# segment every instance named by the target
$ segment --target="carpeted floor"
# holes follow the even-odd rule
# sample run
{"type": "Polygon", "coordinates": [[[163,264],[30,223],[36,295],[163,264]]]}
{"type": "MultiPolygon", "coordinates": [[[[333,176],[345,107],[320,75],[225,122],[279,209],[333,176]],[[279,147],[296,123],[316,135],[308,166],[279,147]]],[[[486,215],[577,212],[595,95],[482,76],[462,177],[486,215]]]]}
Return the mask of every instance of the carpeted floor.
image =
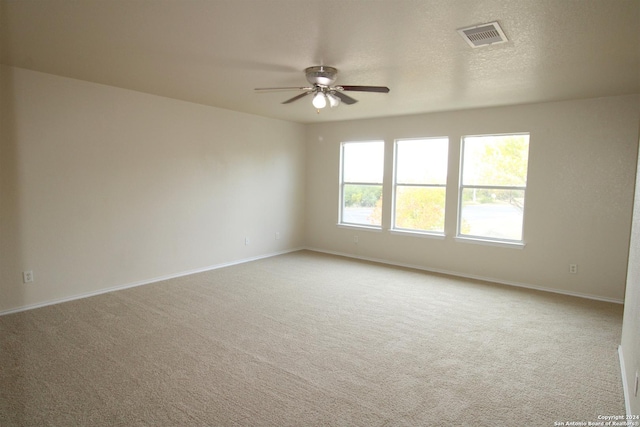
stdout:
{"type": "Polygon", "coordinates": [[[181,278],[0,317],[0,426],[527,426],[554,426],[554,422],[597,421],[599,415],[620,415],[625,413],[617,352],[621,331],[622,306],[391,267],[306,251],[302,251],[181,278]]]}

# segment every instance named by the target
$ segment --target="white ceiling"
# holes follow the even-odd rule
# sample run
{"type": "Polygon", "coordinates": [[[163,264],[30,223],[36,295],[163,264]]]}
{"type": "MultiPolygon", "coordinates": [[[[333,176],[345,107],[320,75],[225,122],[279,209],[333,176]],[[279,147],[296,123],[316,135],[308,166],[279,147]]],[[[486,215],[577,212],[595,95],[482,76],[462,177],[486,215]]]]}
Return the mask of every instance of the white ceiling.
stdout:
{"type": "Polygon", "coordinates": [[[0,0],[0,61],[5,64],[258,115],[306,123],[387,116],[491,106],[640,93],[640,0],[0,0]],[[390,94],[349,92],[359,103],[316,113],[308,97],[287,105],[280,104],[298,92],[254,93],[254,87],[306,86],[303,69],[312,65],[329,65],[339,68],[337,84],[390,86],[390,94]],[[498,20],[510,42],[479,49],[469,48],[456,29],[498,20]]]}

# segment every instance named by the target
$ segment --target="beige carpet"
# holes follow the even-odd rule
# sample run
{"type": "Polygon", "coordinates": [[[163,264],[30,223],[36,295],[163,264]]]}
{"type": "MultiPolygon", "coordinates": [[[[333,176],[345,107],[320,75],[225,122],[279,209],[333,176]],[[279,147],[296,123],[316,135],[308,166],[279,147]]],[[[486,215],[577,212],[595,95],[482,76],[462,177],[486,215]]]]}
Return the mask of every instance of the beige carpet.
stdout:
{"type": "Polygon", "coordinates": [[[430,274],[303,251],[177,279],[0,317],[0,426],[508,426],[554,426],[554,422],[597,421],[598,415],[617,415],[625,413],[617,354],[622,318],[622,306],[430,274]]]}

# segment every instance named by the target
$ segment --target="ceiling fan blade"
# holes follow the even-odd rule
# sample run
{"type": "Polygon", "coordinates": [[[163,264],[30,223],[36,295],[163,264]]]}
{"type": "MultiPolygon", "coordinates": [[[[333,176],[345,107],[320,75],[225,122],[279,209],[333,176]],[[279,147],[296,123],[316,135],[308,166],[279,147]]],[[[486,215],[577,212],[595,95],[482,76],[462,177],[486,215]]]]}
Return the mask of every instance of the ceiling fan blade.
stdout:
{"type": "Polygon", "coordinates": [[[258,91],[271,91],[290,90],[311,90],[314,88],[310,87],[273,87],[271,88],[256,88],[253,90],[258,91]]]}
{"type": "Polygon", "coordinates": [[[340,98],[341,101],[348,105],[351,105],[359,101],[339,91],[332,91],[331,94],[336,96],[336,97],[340,98]]]}
{"type": "Polygon", "coordinates": [[[387,87],[379,86],[362,86],[344,85],[340,85],[341,88],[346,91],[353,91],[370,92],[387,93],[391,90],[387,87]]]}
{"type": "Polygon", "coordinates": [[[286,104],[291,103],[308,95],[312,92],[310,92],[307,91],[294,97],[282,102],[282,104],[286,104]]]}

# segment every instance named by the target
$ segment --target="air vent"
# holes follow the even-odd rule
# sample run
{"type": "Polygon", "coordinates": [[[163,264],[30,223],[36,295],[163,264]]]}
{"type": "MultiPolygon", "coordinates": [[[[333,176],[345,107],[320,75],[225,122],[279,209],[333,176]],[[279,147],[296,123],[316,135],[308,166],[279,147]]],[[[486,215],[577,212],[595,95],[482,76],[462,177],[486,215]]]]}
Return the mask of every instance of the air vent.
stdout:
{"type": "Polygon", "coordinates": [[[490,22],[492,23],[483,24],[472,27],[465,28],[457,30],[466,42],[473,48],[488,46],[494,44],[503,43],[508,41],[503,31],[497,22],[490,22]]]}

